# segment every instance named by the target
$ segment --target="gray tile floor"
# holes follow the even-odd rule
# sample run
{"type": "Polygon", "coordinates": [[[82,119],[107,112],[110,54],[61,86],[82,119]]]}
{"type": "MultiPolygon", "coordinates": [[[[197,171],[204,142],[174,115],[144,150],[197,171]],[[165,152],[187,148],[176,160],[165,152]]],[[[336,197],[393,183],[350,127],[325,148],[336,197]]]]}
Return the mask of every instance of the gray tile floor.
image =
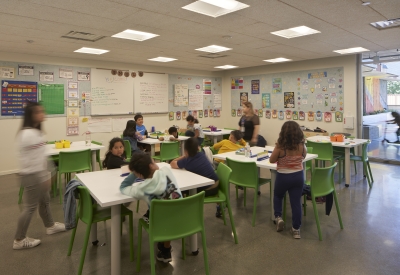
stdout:
{"type": "MultiPolygon", "coordinates": [[[[323,241],[319,241],[311,203],[309,203],[307,216],[303,218],[303,224],[301,228],[301,240],[293,239],[288,230],[290,223],[283,232],[277,233],[273,224],[269,219],[269,186],[263,186],[257,208],[256,227],[251,227],[253,192],[249,190],[247,208],[243,208],[243,193],[236,202],[232,187],[231,198],[239,241],[238,245],[234,244],[229,225],[224,226],[222,220],[215,218],[215,206],[205,205],[205,219],[208,250],[211,274],[399,274],[400,264],[400,234],[396,231],[400,226],[399,212],[400,180],[400,167],[387,164],[371,163],[375,182],[371,191],[362,176],[360,165],[358,175],[354,175],[353,168],[350,188],[345,188],[344,183],[336,185],[345,229],[340,229],[335,209],[329,216],[324,215],[324,205],[318,205],[323,237],[323,241]]],[[[28,236],[42,239],[42,244],[35,248],[22,251],[13,251],[12,244],[17,218],[23,206],[17,205],[18,181],[16,175],[0,176],[0,216],[2,221],[0,247],[1,274],[58,274],[76,274],[81,253],[83,236],[85,227],[83,223],[79,224],[74,248],[71,257],[66,256],[71,232],[47,236],[39,216],[35,215],[28,231],[28,236]]],[[[110,222],[98,224],[98,235],[101,244],[106,242],[105,246],[89,246],[84,267],[83,274],[110,274],[110,222]]],[[[182,261],[180,241],[173,241],[173,261],[169,264],[156,263],[157,274],[204,274],[202,248],[198,256],[192,256],[187,245],[187,259],[182,261]]],[[[129,249],[126,223],[124,229],[122,240],[122,274],[135,274],[135,262],[129,262],[129,249]]],[[[147,235],[144,234],[142,257],[142,269],[140,274],[150,274],[150,268],[147,235]]],[[[62,207],[54,197],[52,203],[53,214],[57,221],[62,221],[63,215],[62,207]]],[[[140,213],[135,215],[136,220],[145,212],[146,206],[141,204],[140,213]]],[[[290,222],[291,214],[289,209],[287,218],[290,222]]],[[[135,238],[137,235],[135,220],[135,238]]]]}

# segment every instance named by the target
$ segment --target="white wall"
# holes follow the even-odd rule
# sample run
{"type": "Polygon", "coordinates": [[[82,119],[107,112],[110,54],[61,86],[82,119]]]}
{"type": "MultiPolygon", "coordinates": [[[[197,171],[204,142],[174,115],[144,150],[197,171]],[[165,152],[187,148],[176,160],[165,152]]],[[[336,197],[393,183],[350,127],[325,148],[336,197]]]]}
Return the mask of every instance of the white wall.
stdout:
{"type": "MultiPolygon", "coordinates": [[[[216,125],[220,127],[227,127],[234,128],[238,127],[238,117],[230,117],[231,101],[230,78],[234,76],[241,76],[257,74],[267,74],[279,72],[285,72],[334,67],[344,67],[344,89],[345,115],[351,115],[356,116],[356,56],[345,56],[334,58],[330,58],[270,65],[243,69],[231,70],[223,72],[211,72],[171,68],[165,67],[147,66],[121,63],[71,59],[41,56],[13,54],[0,52],[0,60],[29,63],[35,63],[98,68],[112,68],[160,72],[172,74],[181,74],[203,76],[223,76],[223,85],[222,90],[223,96],[221,118],[202,118],[200,121],[202,125],[216,125]]],[[[16,157],[17,145],[14,139],[21,123],[21,119],[0,119],[1,138],[0,143],[0,174],[16,173],[18,168],[16,157]]],[[[44,128],[48,140],[53,140],[66,138],[66,117],[50,118],[44,123],[44,128]]],[[[261,133],[266,139],[269,144],[274,144],[278,136],[280,127],[284,121],[276,119],[267,119],[265,117],[261,119],[261,133]]],[[[169,121],[167,114],[145,114],[144,121],[147,128],[154,126],[158,129],[165,129],[174,124],[185,127],[186,121],[169,121]]],[[[342,124],[334,122],[330,123],[306,121],[299,123],[310,128],[320,127],[330,132],[345,132],[342,124]]],[[[92,139],[107,144],[112,137],[120,135],[122,133],[92,133],[92,139]]],[[[86,123],[80,123],[80,134],[86,131],[86,123]]],[[[84,139],[81,135],[67,138],[73,141],[84,139]]],[[[357,133],[357,129],[346,132],[357,133]]],[[[103,149],[102,154],[106,153],[103,149]]]]}
{"type": "MultiPolygon", "coordinates": [[[[230,83],[231,77],[238,77],[250,75],[269,74],[283,72],[300,71],[325,68],[344,67],[344,116],[352,116],[356,117],[357,96],[356,92],[357,88],[357,78],[356,80],[357,71],[356,54],[349,56],[344,56],[295,62],[290,62],[242,69],[239,69],[226,71],[223,80],[223,95],[224,127],[238,127],[239,117],[232,117],[230,113],[231,107],[231,96],[230,83]]],[[[271,119],[264,118],[260,118],[260,134],[263,135],[269,145],[274,145],[278,137],[281,126],[287,120],[271,119]]],[[[334,122],[329,123],[312,121],[304,120],[306,121],[296,121],[300,124],[312,129],[319,127],[330,132],[348,132],[355,136],[357,135],[357,127],[353,130],[345,130],[342,123],[334,122]]]]}

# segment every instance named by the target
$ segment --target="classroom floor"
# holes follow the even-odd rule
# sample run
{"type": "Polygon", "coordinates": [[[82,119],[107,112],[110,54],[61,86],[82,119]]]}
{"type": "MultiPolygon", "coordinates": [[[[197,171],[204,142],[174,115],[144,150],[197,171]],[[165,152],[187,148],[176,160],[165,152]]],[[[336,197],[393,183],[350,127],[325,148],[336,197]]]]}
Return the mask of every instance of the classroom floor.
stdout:
{"type": "MultiPolygon", "coordinates": [[[[400,264],[400,234],[396,231],[400,224],[399,214],[400,204],[400,166],[378,163],[371,163],[375,183],[371,191],[361,173],[354,175],[353,168],[351,184],[349,188],[336,184],[343,221],[344,229],[340,230],[338,219],[334,208],[330,216],[324,215],[325,205],[318,205],[318,209],[323,237],[323,241],[319,241],[311,201],[308,205],[307,216],[303,218],[300,241],[293,239],[289,232],[290,221],[283,232],[277,233],[270,218],[269,187],[263,185],[257,208],[256,226],[252,228],[251,223],[254,192],[248,191],[247,207],[243,207],[243,192],[237,201],[234,196],[234,188],[231,188],[231,200],[239,240],[239,244],[234,244],[229,225],[224,226],[222,220],[215,218],[215,205],[205,205],[205,220],[210,271],[214,275],[236,274],[399,274],[400,264]]],[[[0,256],[1,262],[1,274],[15,274],[50,275],[77,274],[85,226],[80,222],[71,257],[66,256],[71,232],[47,236],[38,214],[34,215],[28,232],[28,236],[42,239],[42,244],[36,248],[20,251],[12,250],[12,243],[16,227],[17,218],[22,208],[17,202],[18,192],[18,180],[16,175],[0,176],[1,226],[0,256]]],[[[82,274],[110,274],[110,222],[98,224],[98,236],[101,246],[89,245],[82,274]]],[[[192,256],[187,245],[187,259],[182,261],[180,241],[173,241],[173,260],[170,264],[156,263],[156,274],[204,274],[202,248],[198,256],[192,256]]],[[[135,274],[135,262],[129,262],[129,249],[126,222],[122,237],[122,274],[135,274]]],[[[147,234],[144,233],[141,274],[150,274],[149,254],[147,234]]],[[[63,210],[57,198],[52,198],[53,215],[57,221],[63,221],[63,210]]],[[[142,202],[139,215],[135,213],[135,250],[137,242],[136,221],[148,208],[142,202]]],[[[291,211],[288,210],[288,220],[291,221],[291,211]]]]}
{"type": "Polygon", "coordinates": [[[385,142],[383,143],[379,140],[372,140],[371,143],[368,148],[368,157],[372,160],[378,162],[383,162],[395,164],[400,164],[400,144],[390,143],[385,142]]]}

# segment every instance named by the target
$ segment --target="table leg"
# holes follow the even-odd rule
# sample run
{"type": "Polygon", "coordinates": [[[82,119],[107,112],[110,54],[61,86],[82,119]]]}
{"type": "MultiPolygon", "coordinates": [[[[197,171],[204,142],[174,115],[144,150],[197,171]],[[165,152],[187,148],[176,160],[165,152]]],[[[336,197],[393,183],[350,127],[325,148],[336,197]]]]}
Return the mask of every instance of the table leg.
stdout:
{"type": "MultiPolygon", "coordinates": [[[[192,254],[193,254],[197,255],[198,251],[197,238],[197,233],[190,236],[190,245],[192,254]]],[[[195,195],[197,193],[197,189],[193,189],[189,190],[189,195],[195,195]]]]}
{"type": "Polygon", "coordinates": [[[277,171],[275,170],[270,170],[271,174],[271,189],[270,200],[271,216],[271,220],[273,221],[275,220],[274,211],[273,199],[274,195],[274,191],[276,176],[277,171]]]}
{"type": "Polygon", "coordinates": [[[151,156],[154,156],[155,154],[155,144],[151,144],[151,156]]]}
{"type": "Polygon", "coordinates": [[[349,147],[345,147],[345,186],[348,187],[349,187],[350,183],[350,171],[351,167],[350,162],[350,149],[349,147]]]}
{"type": "Polygon", "coordinates": [[[215,145],[218,141],[217,136],[214,136],[214,143],[215,145]]]}
{"type": "Polygon", "coordinates": [[[96,156],[96,150],[92,150],[91,153],[92,167],[92,171],[96,171],[97,170],[96,167],[96,161],[97,163],[96,156]]]}
{"type": "MultiPolygon", "coordinates": [[[[91,234],[90,232],[91,240],[93,245],[97,245],[98,241],[97,236],[97,223],[93,223],[91,227],[91,234]]],[[[96,167],[97,160],[96,159],[96,150],[92,150],[91,153],[92,167],[92,171],[96,171],[97,170],[96,167]]]]}
{"type": "Polygon", "coordinates": [[[181,143],[181,156],[185,155],[184,154],[184,152],[185,140],[182,140],[181,143]]]}
{"type": "Polygon", "coordinates": [[[111,207],[111,274],[114,275],[120,275],[121,273],[121,256],[120,258],[121,250],[120,246],[121,242],[121,238],[120,234],[121,226],[121,205],[115,205],[111,207]]]}

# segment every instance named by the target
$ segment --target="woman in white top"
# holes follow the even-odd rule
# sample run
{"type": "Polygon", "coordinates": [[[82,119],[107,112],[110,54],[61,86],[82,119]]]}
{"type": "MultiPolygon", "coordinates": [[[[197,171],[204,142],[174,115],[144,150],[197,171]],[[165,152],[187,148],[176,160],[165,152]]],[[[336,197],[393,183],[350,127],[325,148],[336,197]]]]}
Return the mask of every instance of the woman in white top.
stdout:
{"type": "Polygon", "coordinates": [[[46,229],[48,235],[60,232],[65,231],[65,225],[61,223],[55,222],[53,220],[50,208],[50,174],[47,169],[47,158],[45,154],[45,147],[46,143],[41,130],[41,124],[44,120],[44,112],[43,108],[39,103],[33,102],[28,102],[24,112],[23,124],[17,136],[19,144],[19,150],[20,176],[21,185],[24,189],[24,193],[23,197],[24,207],[22,212],[19,217],[17,228],[13,245],[13,249],[22,249],[35,247],[40,244],[40,240],[27,237],[26,233],[33,215],[39,204],[39,213],[46,229]]]}

